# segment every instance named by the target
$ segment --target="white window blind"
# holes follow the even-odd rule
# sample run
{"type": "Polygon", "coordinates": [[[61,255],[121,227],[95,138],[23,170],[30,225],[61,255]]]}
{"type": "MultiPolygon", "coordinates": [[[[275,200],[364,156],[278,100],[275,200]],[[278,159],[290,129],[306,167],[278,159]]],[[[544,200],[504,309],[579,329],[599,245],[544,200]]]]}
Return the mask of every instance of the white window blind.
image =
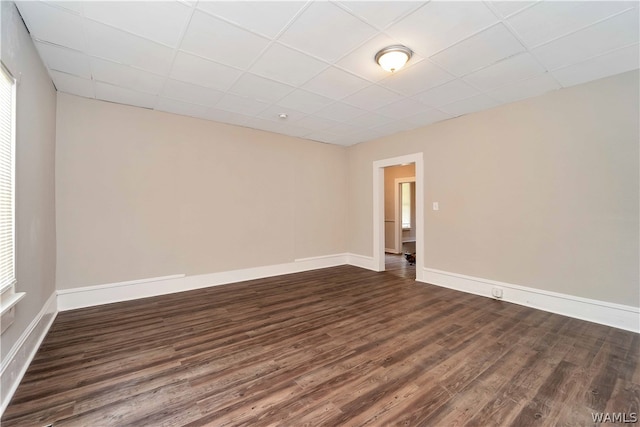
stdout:
{"type": "Polygon", "coordinates": [[[4,66],[0,66],[1,71],[0,82],[0,291],[4,291],[14,286],[16,281],[15,276],[15,215],[14,180],[15,150],[15,81],[4,66]]]}

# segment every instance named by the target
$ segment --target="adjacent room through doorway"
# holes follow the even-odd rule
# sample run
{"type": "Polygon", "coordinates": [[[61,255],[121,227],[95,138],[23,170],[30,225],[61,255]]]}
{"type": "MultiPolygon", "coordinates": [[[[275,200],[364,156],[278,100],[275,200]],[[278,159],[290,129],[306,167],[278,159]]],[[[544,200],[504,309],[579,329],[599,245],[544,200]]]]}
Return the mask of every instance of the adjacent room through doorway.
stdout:
{"type": "Polygon", "coordinates": [[[392,166],[384,168],[384,204],[385,240],[385,270],[401,277],[416,279],[416,273],[416,192],[415,163],[392,166]]]}

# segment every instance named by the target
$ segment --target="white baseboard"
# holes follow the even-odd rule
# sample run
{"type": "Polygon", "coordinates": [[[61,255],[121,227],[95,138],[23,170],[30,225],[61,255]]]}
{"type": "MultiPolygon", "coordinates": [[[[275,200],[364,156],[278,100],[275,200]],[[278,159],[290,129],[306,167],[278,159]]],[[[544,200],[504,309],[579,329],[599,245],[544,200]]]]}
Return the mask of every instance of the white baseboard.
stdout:
{"type": "Polygon", "coordinates": [[[373,257],[356,254],[352,253],[348,253],[346,256],[346,264],[374,271],[377,271],[374,261],[373,257]]]}
{"type": "Polygon", "coordinates": [[[316,257],[298,259],[291,263],[257,267],[244,269],[199,275],[187,276],[181,274],[85,287],[59,290],[58,295],[58,310],[63,311],[105,304],[155,296],[244,281],[343,265],[347,263],[347,254],[336,254],[316,257]]]}
{"type": "Polygon", "coordinates": [[[0,370],[0,415],[3,414],[28,368],[42,342],[50,328],[57,314],[57,300],[55,291],[48,299],[39,313],[32,321],[11,349],[3,361],[0,370]]]}
{"type": "Polygon", "coordinates": [[[505,301],[567,316],[634,332],[640,333],[640,308],[618,304],[548,291],[480,278],[428,268],[424,268],[423,276],[419,281],[456,290],[492,298],[492,289],[496,287],[502,289],[503,295],[501,299],[505,301]]]}
{"type": "Polygon", "coordinates": [[[347,262],[347,254],[343,253],[340,254],[336,254],[297,259],[296,258],[294,264],[284,264],[284,266],[288,266],[297,271],[290,271],[293,272],[314,270],[316,269],[333,267],[346,264],[347,262]]]}

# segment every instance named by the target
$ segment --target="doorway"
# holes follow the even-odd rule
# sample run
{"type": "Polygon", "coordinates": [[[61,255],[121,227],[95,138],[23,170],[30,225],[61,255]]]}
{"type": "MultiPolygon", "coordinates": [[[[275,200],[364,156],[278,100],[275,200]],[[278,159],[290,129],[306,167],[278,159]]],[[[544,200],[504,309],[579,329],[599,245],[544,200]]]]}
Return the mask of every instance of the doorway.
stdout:
{"type": "Polygon", "coordinates": [[[415,240],[416,230],[415,226],[416,216],[415,189],[415,163],[392,166],[384,168],[384,179],[385,183],[384,200],[385,246],[385,271],[402,278],[415,279],[415,240]]]}
{"type": "MultiPolygon", "coordinates": [[[[394,178],[392,186],[394,191],[393,198],[395,217],[394,223],[395,229],[392,236],[385,235],[385,241],[388,248],[389,240],[393,237],[394,243],[394,253],[407,254],[415,254],[416,228],[415,229],[416,217],[415,165],[412,164],[407,166],[411,168],[411,176],[407,176],[399,178],[391,177],[394,178]]],[[[390,180],[387,176],[391,170],[385,167],[385,185],[390,180]]],[[[385,206],[387,203],[388,194],[385,190],[385,206]]],[[[391,169],[398,168],[393,166],[391,169]]]]}
{"type": "MultiPolygon", "coordinates": [[[[391,228],[395,230],[402,225],[397,222],[401,221],[401,209],[398,202],[393,202],[394,211],[400,211],[393,214],[393,221],[386,215],[385,200],[385,169],[397,166],[413,165],[414,169],[415,213],[415,222],[412,226],[415,237],[415,279],[422,282],[424,261],[424,248],[423,244],[424,234],[424,189],[423,152],[409,155],[386,159],[373,162],[373,226],[373,254],[374,268],[378,271],[387,271],[387,252],[401,252],[395,257],[402,256],[402,233],[393,233],[395,241],[392,248],[388,247],[386,236],[391,228]]],[[[398,260],[394,258],[390,263],[389,267],[398,266],[398,260]]],[[[402,180],[397,183],[399,187],[402,180]]]]}

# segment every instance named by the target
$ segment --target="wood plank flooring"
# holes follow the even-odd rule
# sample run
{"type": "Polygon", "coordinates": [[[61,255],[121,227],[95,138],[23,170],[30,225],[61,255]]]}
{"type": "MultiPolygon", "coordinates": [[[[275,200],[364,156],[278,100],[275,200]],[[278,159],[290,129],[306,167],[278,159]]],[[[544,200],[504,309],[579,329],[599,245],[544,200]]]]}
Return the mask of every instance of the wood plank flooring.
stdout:
{"type": "Polygon", "coordinates": [[[402,254],[395,254],[385,253],[385,268],[386,272],[398,277],[415,280],[416,276],[416,269],[415,264],[409,264],[408,262],[402,254]]]}
{"type": "Polygon", "coordinates": [[[577,426],[593,425],[592,412],[638,413],[640,394],[639,335],[520,306],[415,282],[389,273],[376,273],[349,266],[332,268],[60,313],[2,418],[2,426],[236,426],[359,426],[363,425],[440,426],[468,425],[577,426]]]}

